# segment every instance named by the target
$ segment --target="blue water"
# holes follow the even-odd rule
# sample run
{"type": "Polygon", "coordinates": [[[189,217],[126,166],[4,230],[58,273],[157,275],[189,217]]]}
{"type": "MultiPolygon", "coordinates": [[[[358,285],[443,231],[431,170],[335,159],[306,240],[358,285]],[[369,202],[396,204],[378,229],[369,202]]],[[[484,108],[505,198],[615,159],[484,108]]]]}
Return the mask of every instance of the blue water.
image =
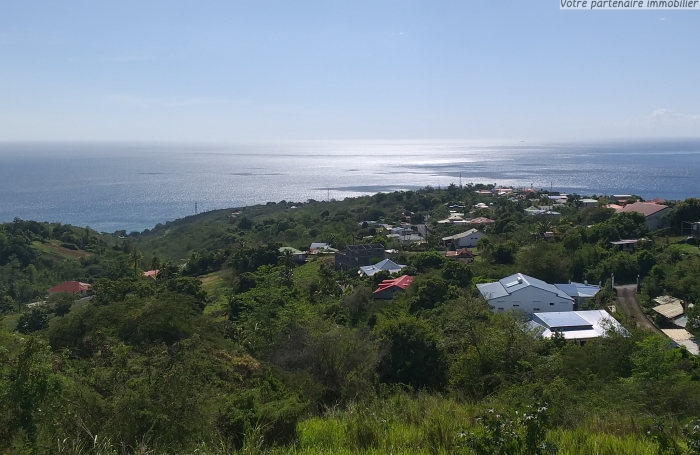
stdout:
{"type": "Polygon", "coordinates": [[[700,195],[700,140],[677,141],[550,143],[439,141],[349,141],[246,143],[226,145],[15,143],[0,143],[0,222],[9,221],[16,217],[46,221],[58,221],[110,232],[118,230],[142,230],[166,221],[193,214],[196,201],[200,211],[284,200],[293,201],[336,199],[381,191],[446,185],[463,182],[535,187],[588,195],[597,194],[632,193],[647,198],[681,199],[700,195]]]}

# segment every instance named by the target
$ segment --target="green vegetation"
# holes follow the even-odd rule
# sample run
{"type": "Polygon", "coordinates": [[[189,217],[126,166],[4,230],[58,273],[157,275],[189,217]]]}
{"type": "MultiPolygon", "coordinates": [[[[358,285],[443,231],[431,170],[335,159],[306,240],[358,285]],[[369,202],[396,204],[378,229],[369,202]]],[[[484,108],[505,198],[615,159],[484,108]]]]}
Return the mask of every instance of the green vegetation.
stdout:
{"type": "MultiPolygon", "coordinates": [[[[285,202],[207,213],[157,226],[141,233],[102,235],[88,229],[18,220],[0,226],[0,453],[266,453],[645,454],[700,454],[700,360],[684,349],[672,348],[666,338],[642,331],[621,318],[627,330],[581,345],[536,337],[517,314],[493,314],[474,286],[518,271],[550,282],[583,281],[606,284],[614,273],[616,283],[641,283],[640,299],[648,312],[655,297],[668,294],[700,304],[700,255],[673,230],[647,232],[643,217],[596,207],[580,210],[575,197],[556,209],[562,216],[548,219],[524,214],[528,205],[544,205],[547,193],[481,198],[475,191],[484,186],[452,187],[380,194],[332,202],[285,202]],[[302,265],[280,246],[306,250],[311,242],[327,242],[336,248],[383,239],[415,281],[391,300],[373,300],[372,292],[387,272],[370,277],[334,270],[333,256],[313,255],[302,265]],[[467,229],[438,221],[455,205],[472,206],[480,202],[488,204],[470,215],[492,218],[474,252],[478,260],[468,264],[446,258],[441,239],[467,229]],[[404,245],[379,225],[428,219],[428,237],[423,241],[404,245]],[[73,295],[54,294],[44,302],[48,288],[68,280],[90,283],[95,297],[75,304],[73,295]],[[644,237],[633,253],[620,251],[609,241],[644,237]],[[142,274],[157,268],[155,278],[142,274]]],[[[695,214],[696,200],[675,203],[668,218],[673,223],[695,214]]],[[[608,289],[586,304],[588,308],[604,308],[616,298],[608,289]]],[[[700,331],[700,305],[688,311],[690,331],[700,331]]]]}

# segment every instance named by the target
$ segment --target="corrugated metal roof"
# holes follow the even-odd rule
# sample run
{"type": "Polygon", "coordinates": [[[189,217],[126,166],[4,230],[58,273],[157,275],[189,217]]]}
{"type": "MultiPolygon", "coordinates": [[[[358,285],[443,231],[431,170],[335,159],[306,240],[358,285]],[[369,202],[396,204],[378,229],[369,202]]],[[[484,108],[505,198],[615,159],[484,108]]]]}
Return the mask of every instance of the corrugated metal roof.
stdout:
{"type": "Polygon", "coordinates": [[[508,295],[509,294],[500,282],[489,283],[477,284],[477,288],[484,298],[488,300],[500,298],[508,295]]]}
{"type": "Polygon", "coordinates": [[[389,259],[385,259],[374,265],[366,266],[361,266],[360,271],[366,275],[371,276],[380,271],[385,270],[393,273],[401,270],[406,265],[401,265],[395,263],[389,259]]]}
{"type": "Polygon", "coordinates": [[[697,355],[700,353],[700,349],[698,345],[697,340],[691,333],[684,329],[662,329],[662,332],[672,339],[676,344],[681,345],[686,347],[691,354],[697,355]]]}
{"type": "Polygon", "coordinates": [[[479,233],[480,231],[476,229],[470,229],[470,230],[457,234],[450,236],[449,236],[442,238],[443,241],[454,240],[456,240],[460,238],[466,237],[475,233],[479,233]]]}
{"type": "Polygon", "coordinates": [[[654,307],[653,310],[665,317],[669,319],[672,319],[683,314],[684,314],[684,309],[680,301],[675,303],[670,303],[654,307]]]}
{"type": "Polygon", "coordinates": [[[600,287],[596,285],[588,285],[588,284],[572,282],[567,284],[555,284],[554,286],[566,293],[570,296],[575,297],[584,297],[589,298],[594,296],[600,291],[600,287]]]}
{"type": "Polygon", "coordinates": [[[543,281],[529,276],[518,273],[504,278],[496,282],[476,285],[483,297],[488,300],[505,296],[513,293],[521,289],[531,286],[556,295],[561,298],[569,300],[573,300],[573,298],[563,291],[554,286],[543,281]]]}
{"type": "Polygon", "coordinates": [[[394,286],[398,287],[404,290],[411,284],[414,278],[408,275],[404,275],[395,279],[384,280],[380,283],[374,293],[378,293],[394,286]]]}
{"type": "Polygon", "coordinates": [[[665,295],[667,296],[661,296],[654,299],[654,303],[655,302],[659,305],[663,305],[673,303],[679,303],[683,302],[679,299],[671,296],[665,295]]]}

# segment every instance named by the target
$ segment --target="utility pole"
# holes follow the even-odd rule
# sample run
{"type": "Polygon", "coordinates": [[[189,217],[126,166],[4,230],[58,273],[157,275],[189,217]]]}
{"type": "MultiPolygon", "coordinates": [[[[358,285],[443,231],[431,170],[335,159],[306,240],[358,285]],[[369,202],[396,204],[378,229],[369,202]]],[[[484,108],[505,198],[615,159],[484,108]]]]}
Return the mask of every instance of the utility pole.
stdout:
{"type": "Polygon", "coordinates": [[[199,214],[198,213],[198,209],[197,202],[195,202],[195,215],[199,214]]]}

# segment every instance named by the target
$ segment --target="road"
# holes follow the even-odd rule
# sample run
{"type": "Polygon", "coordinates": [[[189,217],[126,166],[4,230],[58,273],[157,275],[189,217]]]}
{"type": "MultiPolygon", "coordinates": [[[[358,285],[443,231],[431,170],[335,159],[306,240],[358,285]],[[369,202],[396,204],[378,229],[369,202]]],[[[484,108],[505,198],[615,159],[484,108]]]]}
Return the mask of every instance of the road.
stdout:
{"type": "Polygon", "coordinates": [[[621,311],[640,328],[652,331],[660,335],[664,335],[647,317],[643,312],[637,300],[636,289],[636,285],[615,286],[615,290],[617,295],[617,305],[619,310],[621,311]]]}

